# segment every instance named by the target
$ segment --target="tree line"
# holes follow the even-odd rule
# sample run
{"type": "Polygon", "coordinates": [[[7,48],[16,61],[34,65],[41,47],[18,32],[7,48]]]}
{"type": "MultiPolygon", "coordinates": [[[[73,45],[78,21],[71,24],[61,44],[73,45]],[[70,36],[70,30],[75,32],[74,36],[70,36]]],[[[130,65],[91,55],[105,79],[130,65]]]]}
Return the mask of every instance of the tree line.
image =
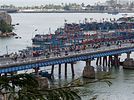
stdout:
{"type": "Polygon", "coordinates": [[[1,33],[5,33],[12,32],[13,28],[13,26],[8,24],[3,20],[0,20],[0,29],[1,33]]]}

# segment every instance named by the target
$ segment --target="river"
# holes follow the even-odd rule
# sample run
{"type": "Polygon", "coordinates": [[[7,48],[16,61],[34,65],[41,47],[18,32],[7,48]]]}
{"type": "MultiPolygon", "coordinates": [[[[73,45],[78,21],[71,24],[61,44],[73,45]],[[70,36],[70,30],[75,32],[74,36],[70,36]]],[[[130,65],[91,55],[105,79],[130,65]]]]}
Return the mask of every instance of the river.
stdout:
{"type": "MultiPolygon", "coordinates": [[[[65,21],[66,19],[68,23],[75,23],[84,22],[82,21],[86,18],[88,19],[93,18],[93,20],[95,20],[99,21],[106,18],[110,19],[117,18],[115,19],[122,17],[122,14],[114,15],[107,14],[103,13],[90,13],[64,13],[15,13],[11,14],[13,24],[19,23],[19,25],[16,25],[14,31],[17,35],[21,37],[21,39],[16,39],[15,37],[7,38],[0,38],[0,55],[4,54],[8,52],[9,53],[13,52],[17,52],[17,51],[25,48],[32,45],[31,39],[34,35],[38,33],[41,34],[54,33],[55,30],[59,27],[63,27],[65,21]],[[34,30],[38,29],[37,30],[37,31],[34,30]],[[7,46],[7,50],[6,48],[7,46]]],[[[134,100],[134,71],[132,70],[124,70],[121,66],[117,69],[113,68],[112,69],[110,72],[111,76],[115,79],[111,79],[112,84],[110,87],[105,83],[99,82],[92,84],[85,85],[84,87],[79,88],[80,90],[80,95],[82,96],[82,100],[89,100],[93,97],[95,96],[98,98],[95,100],[134,100]]],[[[81,62],[77,62],[77,64],[75,64],[75,71],[76,77],[80,77],[82,75],[82,71],[85,64],[86,63],[81,62]]],[[[57,75],[58,67],[55,67],[55,79],[58,79],[58,73],[57,75]]],[[[71,78],[71,70],[69,66],[68,69],[68,78],[71,78]]],[[[121,59],[127,58],[126,57],[126,55],[124,53],[121,57],[121,59]]],[[[64,77],[64,68],[62,68],[62,77],[64,77]]],[[[95,61],[93,61],[92,64],[95,68],[96,69],[95,61]]],[[[134,54],[131,54],[131,57],[134,58],[134,54]]],[[[132,16],[134,14],[128,14],[128,16],[132,16]]],[[[43,69],[50,69],[50,67],[47,67],[43,69]]]]}

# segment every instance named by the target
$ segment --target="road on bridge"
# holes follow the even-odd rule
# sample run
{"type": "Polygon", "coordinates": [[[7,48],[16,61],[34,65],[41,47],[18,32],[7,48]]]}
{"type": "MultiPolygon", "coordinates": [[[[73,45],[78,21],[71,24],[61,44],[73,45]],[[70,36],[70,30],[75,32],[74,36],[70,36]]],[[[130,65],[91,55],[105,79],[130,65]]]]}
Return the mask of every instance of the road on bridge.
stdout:
{"type": "Polygon", "coordinates": [[[77,52],[76,51],[68,52],[60,52],[60,55],[58,55],[54,56],[54,54],[50,52],[50,55],[48,59],[46,56],[32,57],[33,56],[29,57],[24,58],[26,59],[18,58],[17,61],[15,61],[9,57],[4,58],[0,58],[0,67],[2,67],[8,65],[17,64],[21,64],[31,62],[36,62],[42,60],[49,60],[57,58],[63,58],[69,56],[75,56],[88,53],[95,53],[105,51],[119,49],[129,47],[134,47],[134,44],[132,43],[125,43],[120,46],[118,45],[105,46],[101,46],[101,47],[96,49],[94,48],[88,48],[85,50],[81,50],[77,52]]]}

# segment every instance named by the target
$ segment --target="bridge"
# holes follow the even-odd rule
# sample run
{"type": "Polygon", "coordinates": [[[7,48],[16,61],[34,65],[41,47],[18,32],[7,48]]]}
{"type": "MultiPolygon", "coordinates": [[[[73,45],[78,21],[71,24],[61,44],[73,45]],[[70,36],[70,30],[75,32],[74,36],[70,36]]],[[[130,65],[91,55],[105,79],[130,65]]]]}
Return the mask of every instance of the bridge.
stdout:
{"type": "MultiPolygon", "coordinates": [[[[123,42],[121,46],[114,44],[110,46],[101,46],[101,47],[96,49],[94,48],[88,48],[84,50],[80,50],[79,52],[72,51],[72,52],[70,51],[66,54],[65,52],[61,52],[60,56],[54,56],[51,52],[49,57],[44,56],[34,57],[28,57],[24,59],[20,59],[20,58],[16,61],[11,60],[13,59],[7,58],[1,58],[0,61],[0,74],[4,74],[14,72],[30,69],[35,69],[35,72],[38,72],[39,68],[42,67],[48,66],[52,66],[51,74],[53,74],[54,66],[55,65],[59,65],[59,76],[61,73],[61,64],[65,64],[65,76],[67,76],[67,64],[71,64],[72,74],[74,77],[74,71],[73,66],[74,62],[79,61],[86,61],[86,67],[91,68],[88,70],[94,70],[92,69],[90,64],[93,59],[97,58],[96,64],[98,64],[99,61],[101,65],[101,59],[103,56],[103,64],[108,62],[108,64],[112,64],[113,60],[112,60],[113,58],[112,57],[114,56],[114,65],[118,65],[119,64],[119,60],[118,56],[122,54],[123,53],[127,53],[127,58],[130,58],[130,53],[134,51],[134,44],[129,42],[123,42]],[[107,57],[109,57],[109,59],[107,62],[107,57]]],[[[90,75],[91,77],[93,76],[91,75],[90,75]]],[[[91,73],[92,75],[92,72],[91,73]]]]}

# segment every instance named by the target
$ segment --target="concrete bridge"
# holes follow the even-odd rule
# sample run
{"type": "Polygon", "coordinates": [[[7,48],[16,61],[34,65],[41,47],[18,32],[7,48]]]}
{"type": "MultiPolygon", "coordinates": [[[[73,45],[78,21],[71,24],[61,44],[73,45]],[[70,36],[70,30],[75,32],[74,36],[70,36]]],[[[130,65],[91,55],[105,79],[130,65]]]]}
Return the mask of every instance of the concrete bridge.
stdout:
{"type": "Polygon", "coordinates": [[[123,53],[127,53],[127,57],[129,60],[130,56],[130,53],[134,51],[134,44],[130,43],[123,43],[120,47],[119,45],[103,46],[99,47],[101,48],[94,49],[89,48],[85,50],[82,50],[78,52],[71,51],[73,52],[68,52],[68,54],[65,54],[65,52],[61,52],[61,56],[55,56],[50,54],[50,57],[48,58],[44,57],[46,56],[34,57],[30,57],[23,59],[19,59],[16,61],[14,61],[9,58],[1,58],[0,61],[0,74],[5,74],[19,71],[29,69],[35,69],[35,71],[37,74],[40,67],[48,66],[52,66],[51,73],[52,75],[54,70],[54,65],[59,65],[59,77],[61,74],[61,64],[65,64],[65,77],[67,77],[67,64],[71,64],[72,74],[73,77],[74,75],[74,67],[73,69],[74,62],[79,61],[85,61],[86,63],[86,65],[83,72],[83,76],[91,78],[95,77],[94,76],[94,69],[91,65],[91,61],[97,58],[96,64],[99,65],[103,64],[109,65],[113,64],[117,66],[119,65],[119,60],[118,56],[122,54],[123,53]],[[102,62],[101,58],[102,59],[103,57],[103,62],[102,62]]]}

